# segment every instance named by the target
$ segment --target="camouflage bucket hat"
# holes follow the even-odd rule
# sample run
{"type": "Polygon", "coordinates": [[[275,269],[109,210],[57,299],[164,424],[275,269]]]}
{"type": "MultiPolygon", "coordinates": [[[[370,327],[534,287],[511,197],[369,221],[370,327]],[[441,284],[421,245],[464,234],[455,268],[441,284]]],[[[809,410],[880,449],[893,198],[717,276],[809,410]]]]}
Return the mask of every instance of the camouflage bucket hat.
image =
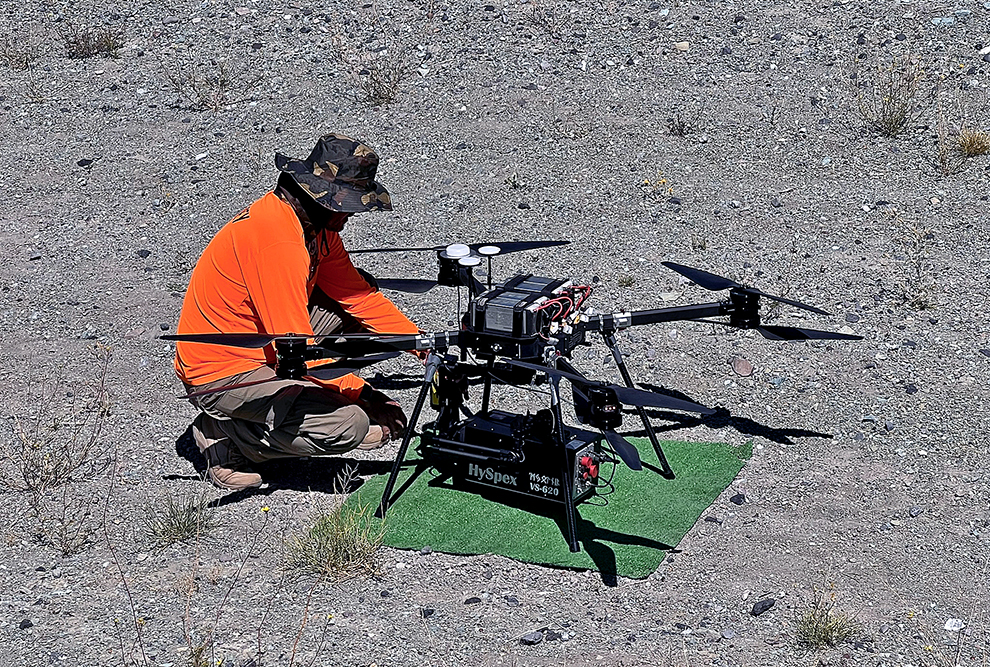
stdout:
{"type": "Polygon", "coordinates": [[[327,209],[340,212],[361,212],[379,210],[392,210],[390,195],[384,187],[375,181],[379,158],[372,148],[345,135],[329,134],[320,138],[309,157],[304,160],[294,159],[276,152],[275,162],[278,169],[289,174],[314,200],[327,209]]]}

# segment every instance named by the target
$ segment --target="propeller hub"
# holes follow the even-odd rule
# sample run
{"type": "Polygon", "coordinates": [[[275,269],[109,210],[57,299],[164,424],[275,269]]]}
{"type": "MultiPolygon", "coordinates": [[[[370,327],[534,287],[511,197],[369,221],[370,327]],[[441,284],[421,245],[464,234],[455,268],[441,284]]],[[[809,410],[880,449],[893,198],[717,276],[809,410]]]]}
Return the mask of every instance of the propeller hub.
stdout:
{"type": "Polygon", "coordinates": [[[730,291],[730,301],[732,309],[729,313],[729,324],[734,327],[745,329],[752,329],[760,326],[759,307],[759,295],[733,287],[730,291]]]}
{"type": "MultiPolygon", "coordinates": [[[[276,373],[279,377],[296,380],[302,378],[307,372],[306,360],[307,342],[306,338],[288,337],[276,339],[274,343],[276,354],[276,373]]],[[[295,336],[293,333],[288,336],[295,336]]]]}

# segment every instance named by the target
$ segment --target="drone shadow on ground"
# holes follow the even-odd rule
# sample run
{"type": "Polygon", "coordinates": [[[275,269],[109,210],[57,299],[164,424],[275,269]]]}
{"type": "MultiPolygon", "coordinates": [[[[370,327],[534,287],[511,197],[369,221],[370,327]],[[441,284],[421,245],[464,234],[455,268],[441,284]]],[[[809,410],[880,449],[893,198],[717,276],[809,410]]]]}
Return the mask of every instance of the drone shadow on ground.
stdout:
{"type": "MultiPolygon", "coordinates": [[[[391,462],[360,460],[345,457],[330,456],[304,459],[295,458],[276,460],[254,466],[267,483],[261,488],[230,493],[210,503],[212,507],[220,507],[258,496],[267,496],[279,489],[288,489],[298,491],[315,491],[327,494],[350,494],[364,484],[362,477],[387,473],[391,468],[391,462]]],[[[195,471],[196,475],[165,475],[165,480],[205,480],[207,465],[205,459],[194,443],[191,426],[175,442],[176,453],[190,463],[195,471]]]]}
{"type": "MultiPolygon", "coordinates": [[[[616,554],[607,543],[632,545],[666,551],[674,550],[673,546],[653,539],[619,532],[598,526],[594,522],[580,516],[579,505],[576,530],[578,540],[582,549],[592,559],[602,578],[602,582],[607,586],[613,587],[618,585],[616,554]]],[[[469,492],[492,502],[553,520],[557,525],[562,543],[567,543],[567,525],[563,506],[548,502],[542,503],[517,494],[500,492],[495,489],[478,491],[473,489],[469,492]]],[[[427,482],[429,486],[455,492],[461,492],[449,482],[449,476],[441,475],[427,482]]],[[[420,464],[403,487],[405,488],[428,467],[420,464]]],[[[401,493],[401,488],[393,497],[393,502],[401,493]]]]}
{"type": "MultiPolygon", "coordinates": [[[[732,415],[727,408],[715,408],[715,413],[708,415],[697,415],[653,409],[646,409],[646,414],[652,418],[662,419],[670,423],[663,425],[654,425],[654,429],[658,434],[698,426],[704,426],[714,429],[731,428],[744,435],[758,436],[780,444],[791,445],[796,444],[792,438],[805,438],[812,437],[832,439],[833,435],[810,430],[789,428],[784,429],[774,428],[751,419],[732,415]]],[[[685,400],[692,400],[690,397],[676,391],[647,383],[640,383],[641,388],[685,400]]],[[[623,433],[628,436],[646,436],[645,429],[623,433]]]]}

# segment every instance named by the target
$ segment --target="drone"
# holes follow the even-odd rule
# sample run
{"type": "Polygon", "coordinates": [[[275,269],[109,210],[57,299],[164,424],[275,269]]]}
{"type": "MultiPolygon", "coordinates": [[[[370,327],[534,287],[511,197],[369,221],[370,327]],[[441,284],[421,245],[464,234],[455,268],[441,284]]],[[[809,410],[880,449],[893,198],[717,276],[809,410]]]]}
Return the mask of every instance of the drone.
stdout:
{"type": "Polygon", "coordinates": [[[426,247],[355,250],[350,253],[432,251],[437,255],[437,280],[377,279],[377,287],[422,294],[438,285],[467,289],[469,297],[457,330],[415,334],[374,333],[319,336],[257,333],[169,335],[162,339],[252,347],[275,346],[277,377],[332,379],[413,350],[426,353],[424,376],[375,516],[382,517],[399,498],[392,496],[412,440],[418,435],[421,464],[435,469],[457,489],[485,495],[495,501],[552,504],[563,510],[569,551],[580,552],[577,530],[578,505],[614,489],[602,467],[620,463],[637,472],[645,467],[638,450],[615,430],[622,425],[624,405],[635,409],[660,465],[649,467],[665,478],[675,477],[648,416],[647,407],[712,415],[713,410],[693,401],[636,387],[615,334],[629,327],[679,321],[705,322],[756,331],[770,340],[860,340],[853,334],[763,324],[760,314],[760,299],[768,299],[821,315],[830,314],[814,306],[771,294],[703,270],[665,261],[663,265],[706,290],[728,292],[727,298],[713,302],[635,311],[599,312],[587,305],[595,286],[523,272],[493,284],[492,260],[507,253],[565,245],[570,241],[515,241],[426,247]],[[600,336],[616,364],[622,385],[589,378],[572,363],[573,352],[593,335],[600,336]],[[494,386],[530,387],[541,380],[549,388],[549,405],[530,414],[492,408],[494,386]],[[470,383],[482,384],[480,407],[469,407],[466,392],[470,383]],[[427,401],[437,416],[416,431],[427,401]],[[563,405],[570,402],[577,425],[566,424],[563,405]],[[487,262],[486,284],[473,274],[487,262]],[[336,358],[335,362],[310,368],[308,361],[336,358]],[[562,392],[561,381],[570,384],[571,401],[562,392]]]}

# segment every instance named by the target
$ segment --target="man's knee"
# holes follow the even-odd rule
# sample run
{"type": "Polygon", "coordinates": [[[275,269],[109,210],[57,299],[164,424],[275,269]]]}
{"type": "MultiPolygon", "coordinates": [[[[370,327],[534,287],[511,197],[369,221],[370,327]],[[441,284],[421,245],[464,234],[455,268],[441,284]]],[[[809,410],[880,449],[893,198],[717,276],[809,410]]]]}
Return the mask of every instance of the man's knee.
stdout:
{"type": "Polygon", "coordinates": [[[363,441],[370,429],[370,421],[366,412],[357,405],[345,405],[322,417],[316,425],[305,434],[313,443],[317,447],[326,453],[333,454],[350,451],[363,441]]]}

